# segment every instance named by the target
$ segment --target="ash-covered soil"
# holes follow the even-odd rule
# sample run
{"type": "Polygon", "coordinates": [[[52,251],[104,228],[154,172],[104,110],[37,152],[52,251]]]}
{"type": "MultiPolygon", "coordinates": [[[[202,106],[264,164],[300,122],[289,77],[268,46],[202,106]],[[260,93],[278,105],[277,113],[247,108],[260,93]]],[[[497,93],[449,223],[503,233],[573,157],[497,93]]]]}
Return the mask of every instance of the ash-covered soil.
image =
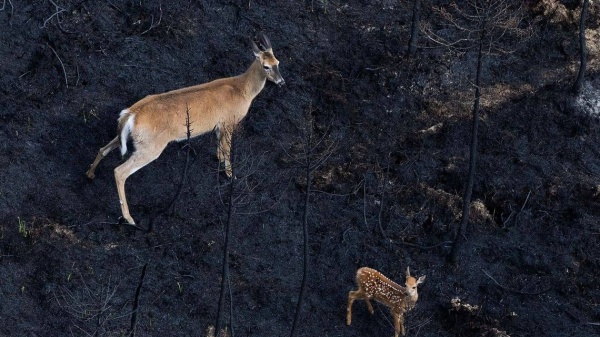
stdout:
{"type": "MultiPolygon", "coordinates": [[[[514,42],[511,54],[487,56],[484,62],[478,162],[470,220],[457,266],[446,263],[455,226],[459,220],[468,167],[471,109],[473,104],[475,55],[452,53],[421,36],[415,58],[405,58],[410,34],[412,1],[344,1],[3,1],[0,23],[0,336],[124,336],[130,329],[133,304],[143,266],[147,265],[139,296],[137,336],[203,336],[207,326],[216,322],[228,204],[228,180],[218,170],[215,135],[210,133],[192,140],[187,177],[171,212],[156,216],[176,194],[186,162],[186,143],[171,143],[157,160],[128,178],[127,192],[131,213],[143,229],[153,222],[150,234],[118,223],[120,209],[112,171],[122,160],[116,150],[101,163],[92,182],[84,175],[99,149],[115,137],[118,112],[146,96],[244,72],[254,59],[248,40],[262,30],[270,37],[286,85],[281,88],[269,83],[253,103],[238,136],[235,202],[230,237],[230,296],[225,317],[236,336],[288,336],[301,287],[303,239],[302,220],[306,187],[304,160],[307,129],[318,140],[314,152],[324,161],[314,170],[308,217],[309,275],[298,336],[392,336],[394,327],[388,309],[378,304],[372,317],[363,302],[355,302],[352,326],[345,325],[346,302],[357,268],[370,265],[400,283],[408,265],[416,276],[427,275],[416,308],[405,317],[408,336],[591,336],[600,334],[600,124],[599,6],[592,4],[588,21],[588,69],[583,93],[578,98],[569,93],[578,67],[578,1],[526,1],[523,23],[533,28],[528,39],[514,42]],[[315,120],[308,128],[307,115],[315,120]]],[[[422,21],[443,30],[431,6],[447,4],[441,1],[422,1],[422,21]]]]}

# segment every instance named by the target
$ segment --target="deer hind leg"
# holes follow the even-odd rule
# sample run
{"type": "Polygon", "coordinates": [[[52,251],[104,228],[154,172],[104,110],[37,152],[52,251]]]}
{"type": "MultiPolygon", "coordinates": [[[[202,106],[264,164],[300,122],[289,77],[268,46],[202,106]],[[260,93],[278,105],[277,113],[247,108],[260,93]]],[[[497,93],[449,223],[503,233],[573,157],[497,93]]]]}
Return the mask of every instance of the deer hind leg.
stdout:
{"type": "Polygon", "coordinates": [[[232,135],[232,127],[224,127],[220,130],[218,130],[217,135],[219,142],[217,150],[217,155],[220,162],[224,164],[225,172],[228,177],[232,177],[232,172],[230,160],[230,151],[232,135]]]}
{"type": "Polygon", "coordinates": [[[95,170],[100,161],[113,150],[118,147],[119,147],[119,137],[117,136],[112,140],[105,146],[101,148],[100,149],[95,159],[86,173],[87,177],[90,179],[94,179],[95,177],[95,170]]]}
{"type": "Polygon", "coordinates": [[[163,151],[167,144],[153,144],[153,147],[147,147],[139,146],[127,161],[115,168],[114,173],[123,217],[128,223],[133,225],[135,223],[129,212],[125,191],[125,181],[129,176],[156,159],[161,153],[163,151]]]}
{"type": "Polygon", "coordinates": [[[360,288],[356,291],[350,291],[348,297],[347,316],[346,321],[347,325],[351,325],[352,307],[353,303],[356,299],[360,299],[365,300],[366,303],[370,313],[373,314],[374,312],[373,308],[370,303],[369,298],[362,288],[360,288]]]}

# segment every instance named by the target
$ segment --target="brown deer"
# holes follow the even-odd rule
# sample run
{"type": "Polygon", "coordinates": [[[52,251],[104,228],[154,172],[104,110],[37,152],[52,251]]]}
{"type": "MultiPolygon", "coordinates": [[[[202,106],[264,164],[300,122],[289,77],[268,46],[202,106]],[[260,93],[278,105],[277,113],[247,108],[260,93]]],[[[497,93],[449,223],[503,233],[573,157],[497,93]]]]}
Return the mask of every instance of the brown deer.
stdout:
{"type": "Polygon", "coordinates": [[[425,276],[422,276],[417,279],[411,276],[408,266],[406,272],[406,287],[402,287],[385,276],[376,270],[367,267],[363,267],[357,270],[356,278],[358,290],[349,292],[348,297],[347,315],[346,320],[347,325],[351,325],[352,311],[352,304],[357,299],[363,299],[366,303],[369,311],[372,315],[374,311],[369,299],[374,299],[379,302],[390,308],[394,319],[395,331],[394,337],[398,337],[400,332],[405,336],[404,319],[404,314],[414,308],[416,302],[418,298],[417,286],[425,281],[425,276]]]}
{"type": "Polygon", "coordinates": [[[253,41],[252,46],[255,59],[246,72],[238,76],[218,79],[211,82],[154,95],[149,95],[121,112],[118,122],[118,135],[105,146],[101,148],[86,174],[92,180],[95,176],[95,170],[99,162],[110,152],[120,146],[122,156],[126,154],[128,136],[132,139],[135,150],[126,162],[115,168],[114,172],[123,217],[130,225],[135,223],[129,212],[125,191],[125,181],[132,174],[156,159],[170,142],[187,139],[188,126],[185,119],[189,113],[190,137],[194,137],[215,130],[219,141],[217,157],[224,165],[226,174],[231,177],[230,151],[231,139],[231,130],[245,117],[254,98],[262,91],[267,79],[281,86],[285,83],[278,69],[279,61],[275,58],[269,39],[262,32],[259,37],[261,48],[253,41]]]}

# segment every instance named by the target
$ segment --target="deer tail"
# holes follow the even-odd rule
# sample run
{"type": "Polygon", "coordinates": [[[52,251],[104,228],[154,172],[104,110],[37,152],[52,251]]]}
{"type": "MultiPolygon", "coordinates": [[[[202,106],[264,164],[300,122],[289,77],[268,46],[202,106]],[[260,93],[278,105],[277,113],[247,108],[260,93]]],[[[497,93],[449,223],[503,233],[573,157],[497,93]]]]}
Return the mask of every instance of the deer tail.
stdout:
{"type": "Polygon", "coordinates": [[[129,112],[129,108],[121,111],[120,116],[118,122],[118,129],[120,141],[120,145],[121,155],[124,156],[127,152],[127,141],[133,127],[134,121],[134,115],[129,112]]]}

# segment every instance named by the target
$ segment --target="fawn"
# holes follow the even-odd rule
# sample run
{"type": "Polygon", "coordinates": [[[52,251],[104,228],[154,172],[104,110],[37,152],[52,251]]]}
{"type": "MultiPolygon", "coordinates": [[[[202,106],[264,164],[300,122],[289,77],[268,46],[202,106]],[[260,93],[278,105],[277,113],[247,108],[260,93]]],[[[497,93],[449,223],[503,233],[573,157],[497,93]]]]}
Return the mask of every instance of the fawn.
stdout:
{"type": "Polygon", "coordinates": [[[425,281],[425,276],[422,276],[417,279],[411,276],[409,268],[406,269],[406,287],[402,287],[385,276],[376,270],[367,267],[363,267],[357,270],[356,278],[358,290],[349,292],[348,297],[347,315],[346,320],[347,325],[351,325],[352,311],[352,305],[355,299],[363,299],[366,303],[369,311],[372,315],[374,311],[369,299],[374,299],[379,302],[390,308],[394,319],[395,331],[394,337],[398,337],[400,332],[405,336],[404,319],[404,314],[414,308],[416,302],[418,298],[417,286],[425,281]]]}

